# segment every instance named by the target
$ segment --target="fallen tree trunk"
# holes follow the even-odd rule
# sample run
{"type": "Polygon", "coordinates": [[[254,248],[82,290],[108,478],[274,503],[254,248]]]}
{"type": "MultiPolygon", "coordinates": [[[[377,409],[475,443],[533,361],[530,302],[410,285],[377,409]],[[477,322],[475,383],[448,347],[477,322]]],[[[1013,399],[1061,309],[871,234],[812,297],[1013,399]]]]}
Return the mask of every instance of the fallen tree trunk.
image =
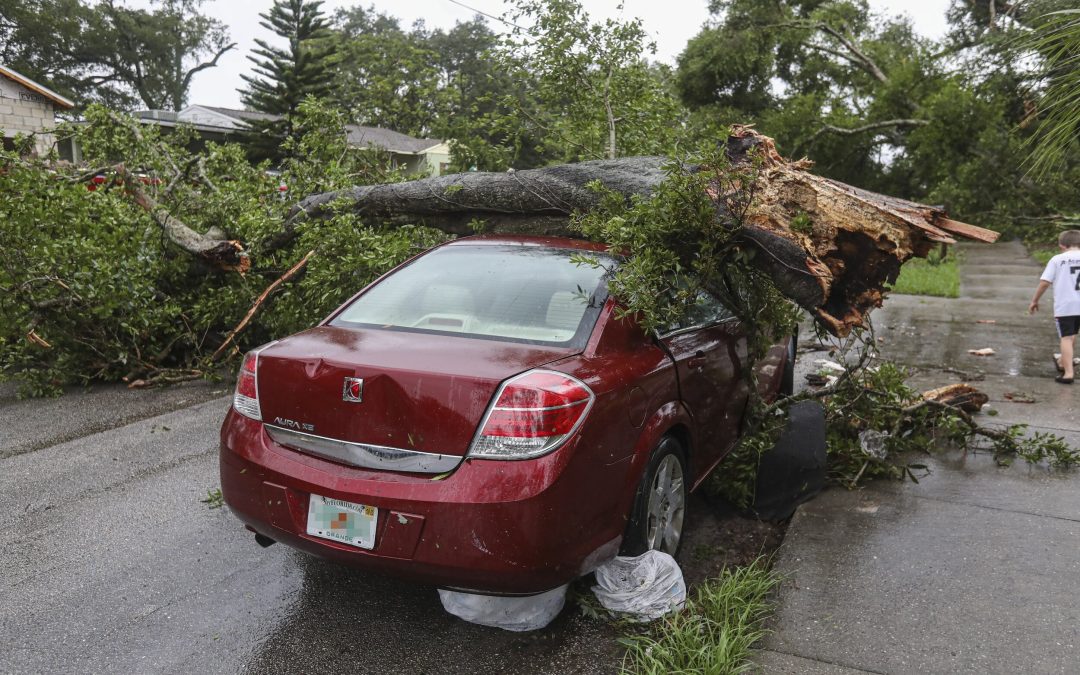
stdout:
{"type": "MultiPolygon", "coordinates": [[[[772,140],[747,127],[735,126],[727,141],[726,152],[734,167],[758,166],[753,184],[740,187],[754,196],[747,210],[734,218],[719,185],[709,192],[716,206],[716,217],[761,251],[754,262],[770,275],[781,292],[811,313],[832,334],[844,336],[854,327],[865,325],[867,313],[881,304],[885,287],[895,281],[901,265],[912,257],[925,257],[937,243],[955,243],[954,236],[990,242],[997,238],[997,233],[948,219],[942,209],[865,191],[809,173],[810,161],[787,161],[777,153],[772,140]]],[[[294,238],[296,225],[305,218],[329,216],[344,205],[368,220],[392,225],[423,224],[456,235],[473,234],[473,222],[482,221],[486,232],[581,236],[572,229],[572,216],[596,207],[601,197],[588,184],[596,182],[625,197],[648,196],[667,176],[663,157],[638,157],[581,163],[508,173],[463,173],[397,184],[366,186],[308,197],[296,206],[281,234],[266,244],[272,249],[294,238]]]]}

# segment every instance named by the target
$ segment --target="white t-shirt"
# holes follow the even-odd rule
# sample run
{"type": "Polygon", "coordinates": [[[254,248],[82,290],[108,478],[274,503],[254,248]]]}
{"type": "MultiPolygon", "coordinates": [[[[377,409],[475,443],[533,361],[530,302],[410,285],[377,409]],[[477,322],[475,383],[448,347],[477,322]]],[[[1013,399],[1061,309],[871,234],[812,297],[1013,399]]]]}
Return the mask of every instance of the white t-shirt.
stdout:
{"type": "Polygon", "coordinates": [[[1041,280],[1049,282],[1053,285],[1054,307],[1054,317],[1080,316],[1080,249],[1070,249],[1051,258],[1041,276],[1041,280]]]}

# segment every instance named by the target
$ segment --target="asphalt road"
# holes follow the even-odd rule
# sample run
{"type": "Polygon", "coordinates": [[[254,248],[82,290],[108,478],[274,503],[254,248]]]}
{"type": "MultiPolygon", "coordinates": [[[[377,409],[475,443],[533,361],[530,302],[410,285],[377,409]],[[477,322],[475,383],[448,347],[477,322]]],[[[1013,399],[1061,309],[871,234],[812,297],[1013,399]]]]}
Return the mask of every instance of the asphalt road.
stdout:
{"type": "Polygon", "coordinates": [[[18,402],[9,389],[0,391],[0,672],[200,672],[557,673],[610,672],[619,661],[611,626],[566,610],[547,631],[516,634],[469,625],[443,612],[435,589],[368,575],[298,553],[279,544],[263,550],[226,508],[212,509],[200,501],[217,485],[217,432],[230,400],[222,386],[198,384],[135,394],[111,386],[50,401],[18,402]]]}

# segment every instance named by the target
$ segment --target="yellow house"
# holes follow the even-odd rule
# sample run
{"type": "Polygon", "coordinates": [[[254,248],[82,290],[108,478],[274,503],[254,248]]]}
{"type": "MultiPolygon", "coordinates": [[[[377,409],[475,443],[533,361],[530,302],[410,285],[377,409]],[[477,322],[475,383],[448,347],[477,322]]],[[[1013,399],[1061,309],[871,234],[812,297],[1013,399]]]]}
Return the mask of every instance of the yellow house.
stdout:
{"type": "Polygon", "coordinates": [[[401,168],[411,174],[422,174],[426,176],[438,176],[447,172],[450,161],[450,147],[446,142],[436,139],[419,139],[384,128],[349,125],[347,127],[349,145],[354,147],[378,150],[388,153],[395,168],[401,168]]]}

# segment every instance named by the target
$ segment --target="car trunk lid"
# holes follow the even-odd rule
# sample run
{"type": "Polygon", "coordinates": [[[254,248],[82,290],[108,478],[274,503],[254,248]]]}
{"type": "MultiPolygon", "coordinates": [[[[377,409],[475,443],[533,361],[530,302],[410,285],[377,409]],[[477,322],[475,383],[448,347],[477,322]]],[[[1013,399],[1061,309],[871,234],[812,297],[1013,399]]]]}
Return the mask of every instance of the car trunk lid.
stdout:
{"type": "Polygon", "coordinates": [[[500,382],[513,375],[574,354],[581,350],[494,340],[379,329],[361,329],[321,326],[279,341],[260,352],[258,364],[258,394],[264,423],[338,441],[443,455],[463,456],[467,451],[483,415],[500,382]],[[363,380],[358,388],[346,378],[363,380]]]}

